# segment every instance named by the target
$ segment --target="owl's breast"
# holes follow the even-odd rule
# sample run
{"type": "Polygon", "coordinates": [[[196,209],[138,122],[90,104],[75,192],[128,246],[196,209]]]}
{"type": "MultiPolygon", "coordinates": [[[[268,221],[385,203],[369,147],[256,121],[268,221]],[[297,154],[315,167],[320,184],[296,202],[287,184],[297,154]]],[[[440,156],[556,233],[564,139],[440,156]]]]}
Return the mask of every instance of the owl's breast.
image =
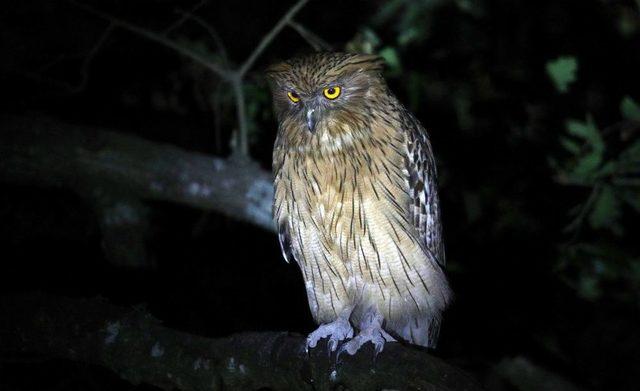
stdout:
{"type": "Polygon", "coordinates": [[[297,176],[301,181],[299,185],[300,190],[298,195],[303,199],[309,215],[313,220],[315,225],[329,235],[334,235],[342,222],[342,220],[351,210],[350,206],[354,199],[354,191],[355,179],[358,175],[358,168],[350,167],[343,156],[330,155],[322,156],[308,156],[304,161],[304,174],[297,176]]]}
{"type": "Polygon", "coordinates": [[[375,150],[352,150],[348,153],[310,154],[301,159],[291,159],[290,175],[291,181],[291,199],[295,201],[297,207],[305,212],[301,214],[313,220],[312,224],[322,231],[324,235],[343,242],[345,237],[351,237],[370,228],[378,228],[385,220],[380,219],[381,215],[399,214],[398,218],[403,219],[407,211],[406,207],[409,201],[406,190],[406,178],[396,168],[403,164],[399,158],[394,160],[394,155],[385,151],[379,153],[375,150]]]}

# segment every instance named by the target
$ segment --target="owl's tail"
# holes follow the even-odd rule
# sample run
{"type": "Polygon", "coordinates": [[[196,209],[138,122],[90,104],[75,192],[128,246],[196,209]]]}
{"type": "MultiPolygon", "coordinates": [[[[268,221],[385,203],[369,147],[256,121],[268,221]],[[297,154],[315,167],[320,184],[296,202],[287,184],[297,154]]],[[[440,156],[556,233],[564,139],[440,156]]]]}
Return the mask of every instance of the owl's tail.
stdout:
{"type": "Polygon", "coordinates": [[[418,308],[408,303],[404,306],[400,312],[401,316],[394,318],[390,317],[390,322],[387,322],[386,328],[389,333],[397,335],[400,339],[413,344],[423,346],[429,348],[436,348],[440,331],[441,321],[443,312],[453,299],[453,295],[446,281],[442,278],[440,281],[433,279],[429,281],[432,294],[419,296],[420,292],[414,292],[413,297],[417,298],[418,308]]]}
{"type": "Polygon", "coordinates": [[[441,314],[429,314],[409,318],[405,322],[393,324],[393,323],[387,325],[388,331],[396,337],[409,343],[430,348],[436,348],[440,330],[441,314]]]}

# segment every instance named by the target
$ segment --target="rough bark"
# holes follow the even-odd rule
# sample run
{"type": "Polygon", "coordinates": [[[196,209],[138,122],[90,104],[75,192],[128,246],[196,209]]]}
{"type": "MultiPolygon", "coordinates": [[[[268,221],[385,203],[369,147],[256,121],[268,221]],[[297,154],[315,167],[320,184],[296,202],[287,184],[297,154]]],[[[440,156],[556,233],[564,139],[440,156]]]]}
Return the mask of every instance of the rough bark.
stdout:
{"type": "Polygon", "coordinates": [[[41,186],[63,186],[76,190],[90,197],[100,197],[93,193],[116,187],[118,193],[126,193],[138,198],[176,202],[207,210],[211,210],[272,230],[271,205],[273,191],[271,174],[251,161],[217,158],[200,153],[190,152],[171,145],[152,142],[133,136],[111,131],[69,124],[55,120],[37,117],[0,117],[0,180],[24,183],[41,186]]]}
{"type": "Polygon", "coordinates": [[[28,353],[68,359],[103,366],[113,371],[119,376],[135,384],[146,383],[168,390],[176,388],[183,390],[252,390],[264,388],[279,390],[328,390],[332,389],[365,390],[397,389],[402,390],[480,390],[479,386],[467,374],[420,349],[389,343],[374,362],[372,349],[367,347],[354,356],[342,355],[337,365],[333,357],[329,358],[324,347],[313,349],[309,355],[305,354],[303,337],[282,332],[246,333],[218,339],[211,339],[179,332],[162,326],[160,322],[140,309],[130,310],[112,305],[103,299],[77,299],[53,297],[42,294],[23,294],[0,298],[0,354],[6,357],[28,353]]]}

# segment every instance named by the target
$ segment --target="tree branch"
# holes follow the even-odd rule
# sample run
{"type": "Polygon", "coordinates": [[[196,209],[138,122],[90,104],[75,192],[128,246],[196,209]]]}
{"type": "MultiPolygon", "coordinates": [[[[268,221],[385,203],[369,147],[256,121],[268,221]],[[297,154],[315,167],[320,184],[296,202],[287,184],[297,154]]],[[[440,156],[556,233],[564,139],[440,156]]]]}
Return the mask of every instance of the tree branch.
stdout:
{"type": "Polygon", "coordinates": [[[232,87],[234,95],[236,107],[236,111],[238,123],[236,155],[241,158],[249,156],[248,129],[248,125],[246,115],[246,105],[244,95],[243,84],[242,80],[238,75],[232,83],[232,87]]]}
{"type": "Polygon", "coordinates": [[[248,161],[227,160],[184,150],[170,145],[156,143],[116,132],[68,124],[47,118],[0,117],[0,180],[46,186],[63,186],[89,195],[101,187],[113,188],[141,199],[149,199],[175,202],[213,211],[257,225],[268,230],[274,230],[271,215],[273,191],[271,173],[248,161]]]}
{"type": "Polygon", "coordinates": [[[325,41],[317,35],[309,30],[301,24],[294,21],[295,20],[289,20],[288,25],[298,33],[315,51],[331,51],[333,50],[332,46],[325,41]]]}
{"type": "Polygon", "coordinates": [[[189,20],[191,20],[205,30],[210,37],[220,53],[224,66],[228,68],[229,62],[227,51],[221,38],[215,29],[201,18],[193,13],[189,13],[178,11],[180,13],[189,20]]]}
{"type": "Polygon", "coordinates": [[[256,60],[277,35],[289,22],[306,4],[309,0],[300,0],[295,4],[294,4],[267,34],[262,39],[258,45],[244,62],[238,71],[238,72],[241,77],[245,75],[247,71],[251,68],[256,60]]]}
{"type": "Polygon", "coordinates": [[[238,119],[237,155],[241,157],[245,157],[249,156],[248,128],[248,122],[246,116],[246,107],[243,90],[243,80],[247,72],[254,64],[257,59],[278,34],[309,0],[300,0],[294,4],[267,34],[263,38],[258,45],[235,73],[235,75],[231,80],[236,103],[236,108],[238,119]]]}
{"type": "Polygon", "coordinates": [[[123,20],[103,11],[98,10],[86,5],[71,1],[76,6],[92,14],[109,21],[115,25],[147,39],[160,44],[173,50],[212,71],[219,77],[226,80],[231,76],[230,72],[222,67],[197,53],[184,47],[168,38],[162,35],[135,25],[129,22],[123,20]]]}
{"type": "Polygon", "coordinates": [[[181,15],[181,17],[164,30],[163,35],[167,35],[184,24],[188,20],[191,18],[191,15],[204,6],[209,0],[201,0],[192,6],[190,10],[184,11],[179,9],[175,11],[181,15]]]}
{"type": "MultiPolygon", "coordinates": [[[[75,5],[99,17],[110,21],[116,25],[150,40],[163,45],[200,64],[215,73],[218,77],[231,84],[235,99],[238,127],[235,158],[248,158],[249,154],[248,137],[248,123],[246,115],[246,105],[243,90],[244,78],[257,59],[284,27],[290,24],[293,18],[304,6],[309,0],[300,0],[294,4],[276,24],[262,39],[256,47],[238,69],[228,69],[205,58],[199,54],[174,42],[166,37],[117,18],[103,11],[97,10],[89,6],[70,0],[75,5]]],[[[222,43],[216,40],[218,46],[223,47],[222,43]]],[[[200,20],[200,25],[207,26],[204,22],[200,20]]],[[[213,29],[209,29],[210,34],[213,29]]]]}
{"type": "Polygon", "coordinates": [[[71,93],[78,93],[84,90],[87,84],[89,77],[88,69],[91,63],[102,47],[113,30],[114,24],[110,23],[100,37],[96,43],[85,57],[83,60],[80,75],[81,73],[81,78],[79,82],[74,86],[70,90],[71,93]]]}
{"type": "Polygon", "coordinates": [[[211,339],[176,331],[163,326],[159,321],[141,310],[130,310],[112,305],[103,299],[75,299],[50,297],[43,294],[23,294],[0,298],[0,354],[7,358],[34,353],[98,365],[108,368],[133,384],[146,383],[168,390],[176,389],[189,390],[254,390],[258,389],[327,390],[339,389],[360,390],[389,389],[416,390],[481,390],[475,381],[462,371],[429,354],[425,350],[389,343],[373,363],[373,350],[369,345],[354,356],[343,355],[337,364],[329,358],[324,347],[313,348],[308,356],[304,350],[305,337],[284,332],[244,333],[225,338],[211,339]]]}
{"type": "Polygon", "coordinates": [[[61,90],[66,94],[77,94],[83,91],[86,87],[89,80],[89,69],[91,64],[113,30],[114,25],[110,22],[103,32],[89,51],[81,54],[67,55],[62,54],[57,56],[54,60],[42,66],[36,71],[28,71],[21,68],[20,69],[9,67],[6,71],[20,75],[20,76],[42,84],[46,84],[61,90]],[[79,80],[75,82],[59,80],[47,77],[44,74],[47,70],[66,60],[78,59],[76,58],[82,58],[79,74],[79,80]]]}

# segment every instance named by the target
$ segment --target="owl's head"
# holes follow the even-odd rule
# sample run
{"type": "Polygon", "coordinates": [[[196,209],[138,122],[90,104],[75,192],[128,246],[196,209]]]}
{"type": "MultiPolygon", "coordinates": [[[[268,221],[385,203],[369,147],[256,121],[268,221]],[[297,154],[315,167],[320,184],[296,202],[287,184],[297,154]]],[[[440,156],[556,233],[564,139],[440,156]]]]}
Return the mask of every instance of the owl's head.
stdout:
{"type": "Polygon", "coordinates": [[[313,133],[320,127],[333,123],[341,123],[361,117],[371,103],[371,89],[385,85],[381,73],[384,63],[380,57],[374,55],[346,53],[316,53],[307,56],[297,57],[270,67],[267,71],[273,97],[275,111],[280,122],[286,119],[313,133]]]}

